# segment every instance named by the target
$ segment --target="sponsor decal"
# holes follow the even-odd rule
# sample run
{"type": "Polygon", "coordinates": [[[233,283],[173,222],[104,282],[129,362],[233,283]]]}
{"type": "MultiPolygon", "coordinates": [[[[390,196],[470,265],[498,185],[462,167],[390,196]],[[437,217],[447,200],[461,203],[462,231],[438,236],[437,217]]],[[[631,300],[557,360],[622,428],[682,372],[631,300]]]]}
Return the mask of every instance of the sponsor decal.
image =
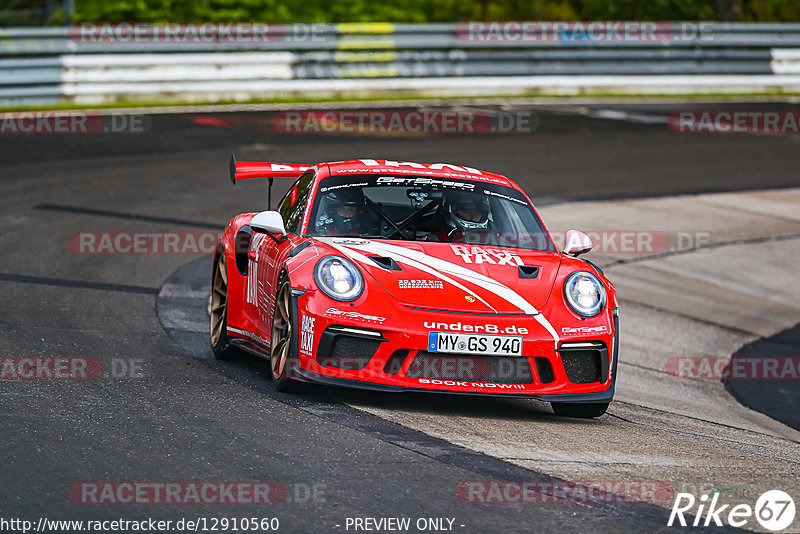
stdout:
{"type": "Polygon", "coordinates": [[[250,247],[250,250],[254,250],[256,254],[254,258],[248,258],[247,293],[246,297],[247,303],[258,306],[259,292],[258,266],[260,247],[261,242],[265,239],[265,235],[261,233],[254,233],[250,247]]]}
{"type": "MultiPolygon", "coordinates": [[[[332,168],[332,175],[375,174],[408,175],[413,175],[428,178],[433,177],[465,179],[508,186],[508,180],[501,178],[491,176],[470,174],[447,170],[439,170],[408,168],[376,167],[365,167],[332,168]]],[[[473,184],[469,184],[469,190],[474,189],[473,184]]],[[[450,182],[442,182],[442,184],[447,184],[450,182]]],[[[439,185],[437,181],[432,183],[439,185]]]]}
{"type": "Polygon", "coordinates": [[[522,259],[518,256],[506,250],[476,246],[456,245],[451,245],[452,251],[462,259],[467,264],[481,264],[486,263],[494,265],[507,265],[516,266],[523,265],[522,259]]]}
{"type": "Polygon", "coordinates": [[[303,172],[309,169],[311,166],[277,163],[271,163],[270,166],[271,171],[276,172],[287,172],[292,173],[303,172]]]}
{"type": "Polygon", "coordinates": [[[497,197],[523,205],[529,205],[525,200],[520,198],[516,198],[496,192],[488,190],[484,190],[483,193],[488,196],[492,196],[497,197]]]}
{"type": "Polygon", "coordinates": [[[474,388],[497,389],[520,389],[524,390],[527,386],[523,384],[509,384],[495,383],[473,382],[453,380],[427,379],[422,378],[418,378],[418,383],[422,384],[443,385],[459,387],[474,388]]]}
{"type": "MultiPolygon", "coordinates": [[[[386,317],[367,315],[352,311],[346,311],[331,307],[326,310],[325,314],[336,317],[380,323],[385,322],[386,317]]],[[[313,324],[312,329],[313,331],[313,324]]]]}
{"type": "Polygon", "coordinates": [[[427,185],[447,187],[465,190],[472,190],[475,188],[475,184],[460,182],[441,180],[430,178],[413,178],[391,177],[385,176],[387,177],[379,177],[376,181],[376,185],[397,185],[418,187],[427,185]]]}
{"type": "Polygon", "coordinates": [[[468,333],[486,333],[491,334],[526,335],[530,331],[525,327],[518,327],[514,325],[503,327],[494,324],[472,325],[459,322],[454,323],[434,322],[424,321],[424,328],[431,330],[445,330],[468,333]]]}
{"type": "Polygon", "coordinates": [[[302,317],[301,326],[301,337],[299,350],[302,354],[311,355],[314,337],[314,328],[316,319],[306,315],[302,317]]]}
{"type": "Polygon", "coordinates": [[[387,160],[382,160],[362,159],[361,161],[364,165],[369,167],[380,166],[397,168],[405,166],[417,169],[442,170],[447,169],[463,173],[468,173],[478,175],[483,175],[480,170],[469,167],[444,163],[423,164],[414,162],[402,162],[387,160]]]}
{"type": "Polygon", "coordinates": [[[562,327],[561,331],[563,335],[577,335],[586,334],[603,333],[609,331],[608,327],[604,325],[593,327],[562,327]]]}
{"type": "Polygon", "coordinates": [[[720,504],[720,492],[715,492],[711,495],[704,494],[697,498],[692,493],[678,493],[673,504],[667,526],[708,526],[714,525],[720,527],[728,525],[738,528],[745,527],[754,516],[760,526],[771,531],[780,531],[789,527],[794,520],[796,512],[794,500],[786,492],[775,489],[763,493],[756,501],[754,506],[745,503],[735,504],[730,503],[720,504]],[[694,515],[694,521],[688,525],[684,513],[694,515]]]}
{"type": "Polygon", "coordinates": [[[439,280],[419,279],[402,279],[398,280],[398,289],[444,289],[443,281],[439,280]]]}
{"type": "Polygon", "coordinates": [[[356,246],[367,245],[371,242],[367,239],[347,238],[339,238],[332,240],[332,243],[341,245],[352,246],[356,246]]]}
{"type": "Polygon", "coordinates": [[[361,187],[366,187],[370,184],[366,182],[357,182],[355,183],[349,183],[325,187],[321,187],[319,191],[320,193],[324,193],[332,191],[341,189],[361,187]]]}

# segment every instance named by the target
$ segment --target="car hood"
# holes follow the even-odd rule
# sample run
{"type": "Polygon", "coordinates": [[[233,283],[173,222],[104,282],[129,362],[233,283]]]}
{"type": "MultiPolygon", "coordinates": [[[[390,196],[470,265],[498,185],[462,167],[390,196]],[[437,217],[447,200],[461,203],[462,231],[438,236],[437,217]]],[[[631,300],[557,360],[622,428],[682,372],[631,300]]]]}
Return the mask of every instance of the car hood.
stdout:
{"type": "Polygon", "coordinates": [[[561,260],[558,253],[478,245],[324,237],[315,239],[355,263],[399,303],[416,308],[467,313],[496,314],[535,314],[547,303],[561,260]]]}

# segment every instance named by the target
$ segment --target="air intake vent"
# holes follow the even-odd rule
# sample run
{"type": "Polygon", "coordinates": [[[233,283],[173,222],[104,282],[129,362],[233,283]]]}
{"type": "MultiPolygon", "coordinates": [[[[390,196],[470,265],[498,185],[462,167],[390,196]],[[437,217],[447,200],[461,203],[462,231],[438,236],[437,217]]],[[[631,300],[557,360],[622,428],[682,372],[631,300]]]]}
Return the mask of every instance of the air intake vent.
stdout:
{"type": "Polygon", "coordinates": [[[318,363],[324,367],[332,367],[349,370],[360,370],[365,368],[377,350],[381,342],[377,340],[370,340],[361,338],[342,335],[337,335],[333,343],[332,349],[329,354],[318,353],[317,359],[318,363]]]}
{"type": "Polygon", "coordinates": [[[396,349],[387,360],[384,367],[384,371],[386,374],[395,375],[399,373],[410,351],[407,349],[396,349]]]}
{"type": "Polygon", "coordinates": [[[289,257],[293,257],[295,256],[304,250],[309,246],[311,245],[311,241],[304,241],[299,245],[292,250],[287,256],[289,257]]]}
{"type": "Polygon", "coordinates": [[[374,256],[369,258],[376,263],[376,264],[385,269],[395,271],[401,271],[401,268],[394,259],[387,257],[380,257],[374,256]]]}
{"type": "Polygon", "coordinates": [[[564,352],[561,355],[566,373],[569,381],[577,384],[601,382],[601,363],[600,352],[595,350],[575,350],[564,352]]]}
{"type": "Polygon", "coordinates": [[[360,370],[365,368],[378,349],[381,343],[387,340],[377,331],[336,325],[326,327],[322,334],[317,349],[316,362],[323,367],[332,367],[350,370],[360,370]]]}
{"type": "Polygon", "coordinates": [[[250,226],[246,225],[239,229],[235,237],[235,250],[234,252],[237,271],[243,276],[247,276],[249,263],[248,254],[250,247],[252,236],[252,230],[250,226]]]}
{"type": "Polygon", "coordinates": [[[519,277],[523,279],[534,279],[538,277],[540,267],[536,266],[532,266],[520,265],[518,268],[519,277]]]}
{"type": "Polygon", "coordinates": [[[576,384],[587,383],[605,382],[609,371],[609,357],[607,347],[603,342],[594,341],[586,342],[572,342],[562,344],[558,351],[560,355],[569,381],[576,384]]]}

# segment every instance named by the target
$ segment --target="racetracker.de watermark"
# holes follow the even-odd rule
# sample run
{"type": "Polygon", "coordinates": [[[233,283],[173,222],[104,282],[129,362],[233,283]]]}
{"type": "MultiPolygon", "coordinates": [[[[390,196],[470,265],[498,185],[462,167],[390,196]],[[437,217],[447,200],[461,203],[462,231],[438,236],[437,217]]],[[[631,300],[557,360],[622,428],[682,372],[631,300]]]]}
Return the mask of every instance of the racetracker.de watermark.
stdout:
{"type": "Polygon", "coordinates": [[[800,380],[800,357],[766,357],[744,357],[740,358],[716,357],[677,357],[669,359],[665,366],[665,372],[673,378],[699,380],[707,379],[716,380],[800,380]]]}
{"type": "Polygon", "coordinates": [[[462,109],[328,109],[324,110],[297,110],[255,115],[213,114],[193,117],[192,121],[197,124],[229,129],[250,130],[284,134],[406,136],[440,134],[510,134],[533,133],[539,127],[539,120],[536,114],[530,111],[511,112],[500,110],[489,111],[462,109]]]}
{"type": "MultiPolygon", "coordinates": [[[[657,230],[639,230],[617,229],[615,230],[587,230],[583,232],[592,240],[592,254],[617,254],[650,255],[701,249],[712,243],[712,233],[703,231],[693,231],[669,232],[657,230]]],[[[476,245],[540,250],[548,247],[549,241],[544,233],[512,232],[471,231],[466,233],[463,240],[466,245],[476,245]]],[[[550,236],[557,247],[562,250],[571,244],[568,240],[568,231],[562,230],[550,231],[550,236]]],[[[572,233],[573,239],[578,238],[572,233]]]]}
{"type": "Polygon", "coordinates": [[[456,489],[456,494],[459,500],[466,503],[485,504],[539,504],[562,503],[635,503],[642,502],[654,504],[664,504],[669,502],[674,494],[672,485],[665,481],[647,481],[610,480],[606,481],[555,481],[551,482],[533,481],[466,481],[459,484],[456,489]]]}
{"type": "Polygon", "coordinates": [[[31,112],[18,112],[0,113],[0,134],[92,134],[117,133],[140,134],[149,131],[152,125],[152,120],[149,115],[137,114],[111,113],[104,114],[90,111],[33,111],[31,112]]]}
{"type": "Polygon", "coordinates": [[[144,366],[144,360],[140,358],[113,358],[107,364],[95,357],[0,357],[0,380],[74,380],[108,378],[141,378],[145,377],[144,366]]]}
{"type": "MultiPolygon", "coordinates": [[[[220,234],[215,232],[101,232],[75,232],[67,238],[67,249],[76,255],[115,254],[209,254],[214,252],[220,234]]],[[[708,232],[675,232],[632,230],[592,230],[585,232],[593,242],[592,254],[618,254],[653,255],[681,251],[702,249],[712,242],[712,234],[708,232]]],[[[472,231],[465,235],[463,243],[455,247],[486,246],[531,249],[543,249],[549,245],[546,235],[539,233],[513,232],[494,232],[472,231]]],[[[558,248],[563,250],[568,243],[566,231],[553,231],[550,235],[558,248]]],[[[464,253],[469,253],[469,247],[464,253]]]]}
{"type": "MultiPolygon", "coordinates": [[[[506,390],[525,389],[519,381],[531,381],[531,372],[527,358],[511,358],[500,360],[493,365],[491,358],[479,355],[449,355],[444,354],[434,357],[414,358],[406,371],[408,376],[416,378],[419,384],[461,387],[473,387],[506,390]]],[[[340,376],[349,378],[354,370],[366,373],[399,373],[403,366],[403,362],[391,360],[385,364],[371,361],[365,365],[363,358],[342,356],[344,357],[319,357],[317,363],[325,369],[326,376],[340,376]]],[[[302,340],[310,340],[313,333],[304,329],[301,335],[301,352],[309,356],[310,351],[302,344],[302,340]]],[[[366,324],[381,324],[387,318],[376,316],[367,316],[362,321],[366,324]]],[[[302,373],[295,367],[287,370],[289,378],[302,378],[302,373]]],[[[331,307],[324,315],[340,318],[344,312],[331,307]]],[[[523,333],[527,333],[527,329],[522,328],[523,333]]]]}
{"type": "Polygon", "coordinates": [[[644,43],[661,44],[681,42],[710,41],[714,39],[713,26],[709,23],[642,21],[579,21],[575,22],[555,21],[523,21],[489,22],[472,21],[460,23],[457,27],[458,38],[462,41],[473,43],[542,43],[567,45],[573,43],[644,43]]]}
{"type": "Polygon", "coordinates": [[[218,232],[77,232],[70,235],[67,240],[67,248],[74,254],[83,255],[92,254],[209,254],[214,252],[220,235],[218,232]]]}
{"type": "Polygon", "coordinates": [[[54,519],[40,517],[34,521],[29,519],[0,517],[0,531],[5,533],[18,532],[25,534],[29,532],[53,533],[60,532],[112,532],[116,533],[129,532],[163,532],[168,533],[181,532],[276,532],[280,530],[280,520],[276,517],[237,517],[193,516],[193,517],[168,520],[160,520],[149,517],[141,519],[98,519],[94,520],[54,519]]]}
{"type": "Polygon", "coordinates": [[[250,505],[277,504],[287,500],[287,490],[283,484],[276,482],[192,482],[81,482],[71,485],[69,489],[69,498],[73,503],[94,505],[113,504],[159,504],[163,505],[210,504],[216,505],[229,504],[246,504],[250,505]]]}
{"type": "Polygon", "coordinates": [[[304,42],[324,42],[331,30],[324,24],[295,24],[289,25],[261,23],[201,22],[173,22],[161,24],[131,21],[124,22],[82,22],[73,24],[68,27],[68,36],[71,41],[81,44],[129,44],[144,45],[148,44],[203,45],[211,43],[222,44],[242,44],[304,42]]]}
{"type": "MultiPolygon", "coordinates": [[[[591,239],[593,246],[591,253],[608,254],[628,254],[647,255],[692,250],[702,248],[710,244],[712,236],[710,232],[695,231],[669,232],[654,230],[590,230],[583,232],[591,239]]],[[[566,231],[552,231],[551,236],[558,247],[563,250],[568,243],[566,231]]]]}
{"type": "Polygon", "coordinates": [[[777,110],[765,111],[725,110],[715,110],[713,111],[677,111],[670,113],[667,119],[667,126],[673,133],[758,134],[800,134],[800,111],[777,110]]]}

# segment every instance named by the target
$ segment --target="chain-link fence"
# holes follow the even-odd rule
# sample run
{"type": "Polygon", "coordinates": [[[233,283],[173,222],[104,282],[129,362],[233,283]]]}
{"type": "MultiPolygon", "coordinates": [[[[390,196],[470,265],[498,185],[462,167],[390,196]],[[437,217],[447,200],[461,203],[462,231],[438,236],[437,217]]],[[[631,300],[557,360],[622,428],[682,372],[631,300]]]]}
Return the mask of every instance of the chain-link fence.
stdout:
{"type": "Polygon", "coordinates": [[[67,23],[74,9],[72,0],[0,0],[0,27],[25,27],[58,26],[67,23]]]}

